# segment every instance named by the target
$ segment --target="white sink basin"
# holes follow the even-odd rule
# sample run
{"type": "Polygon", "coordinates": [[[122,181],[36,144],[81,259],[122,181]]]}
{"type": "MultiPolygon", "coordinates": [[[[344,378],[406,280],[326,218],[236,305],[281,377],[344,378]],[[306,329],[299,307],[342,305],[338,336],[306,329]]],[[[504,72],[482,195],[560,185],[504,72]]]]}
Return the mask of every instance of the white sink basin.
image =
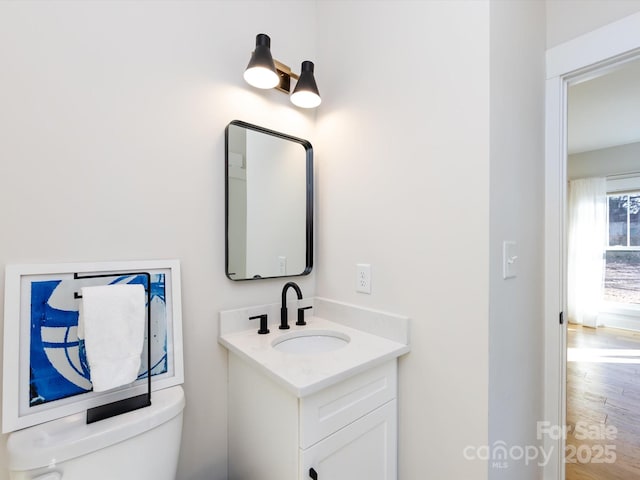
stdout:
{"type": "Polygon", "coordinates": [[[283,335],[272,342],[272,347],[276,350],[284,353],[305,354],[314,354],[334,351],[347,346],[350,340],[349,336],[341,332],[326,330],[304,330],[283,335]]]}

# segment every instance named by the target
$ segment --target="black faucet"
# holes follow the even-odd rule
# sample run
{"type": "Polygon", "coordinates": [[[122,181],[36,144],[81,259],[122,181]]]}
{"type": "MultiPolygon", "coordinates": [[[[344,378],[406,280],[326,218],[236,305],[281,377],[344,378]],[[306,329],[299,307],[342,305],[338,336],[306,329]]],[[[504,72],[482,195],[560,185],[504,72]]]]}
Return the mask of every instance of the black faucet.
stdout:
{"type": "Polygon", "coordinates": [[[302,300],[302,293],[299,287],[295,282],[289,282],[284,285],[282,292],[281,320],[281,325],[280,323],[279,329],[289,329],[288,320],[288,312],[286,304],[286,295],[289,288],[293,288],[297,295],[298,300],[302,300]]]}
{"type": "Polygon", "coordinates": [[[263,314],[261,315],[260,315],[249,317],[249,320],[260,319],[260,329],[258,330],[258,334],[268,334],[269,332],[268,326],[267,324],[268,320],[268,316],[267,314],[263,314]]]}

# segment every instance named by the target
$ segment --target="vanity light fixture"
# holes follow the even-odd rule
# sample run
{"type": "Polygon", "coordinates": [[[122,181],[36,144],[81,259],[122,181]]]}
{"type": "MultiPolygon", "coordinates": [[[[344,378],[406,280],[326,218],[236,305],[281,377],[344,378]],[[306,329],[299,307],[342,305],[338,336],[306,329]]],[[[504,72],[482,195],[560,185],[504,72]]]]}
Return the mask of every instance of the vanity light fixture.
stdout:
{"type": "Polygon", "coordinates": [[[270,47],[270,37],[265,34],[257,34],[256,39],[256,48],[252,54],[248,65],[244,73],[245,80],[252,86],[263,89],[275,88],[287,94],[291,94],[290,99],[293,104],[302,108],[314,108],[321,104],[321,99],[314,76],[314,64],[310,61],[302,61],[300,76],[295,74],[290,67],[272,58],[270,47]],[[291,78],[298,81],[291,93],[291,78]]]}
{"type": "Polygon", "coordinates": [[[252,53],[249,63],[244,73],[244,79],[251,85],[257,88],[264,89],[274,88],[279,84],[280,80],[276,70],[270,49],[270,37],[265,34],[258,34],[256,37],[256,45],[255,49],[252,53]]]}
{"type": "Polygon", "coordinates": [[[302,61],[301,73],[293,92],[290,98],[292,103],[303,108],[314,108],[321,104],[321,100],[314,76],[314,64],[310,61],[302,61]]]}

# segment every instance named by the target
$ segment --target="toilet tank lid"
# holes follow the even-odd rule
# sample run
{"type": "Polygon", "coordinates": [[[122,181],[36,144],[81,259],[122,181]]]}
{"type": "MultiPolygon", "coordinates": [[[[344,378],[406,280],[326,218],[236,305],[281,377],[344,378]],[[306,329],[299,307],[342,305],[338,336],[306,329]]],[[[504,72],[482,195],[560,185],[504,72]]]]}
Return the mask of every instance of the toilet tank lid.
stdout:
{"type": "Polygon", "coordinates": [[[84,455],[131,438],[165,423],[181,413],[185,405],[184,392],[180,385],[152,392],[152,406],[140,409],[90,424],[86,424],[86,413],[82,412],[11,433],[7,442],[10,471],[21,471],[44,467],[84,455]]]}

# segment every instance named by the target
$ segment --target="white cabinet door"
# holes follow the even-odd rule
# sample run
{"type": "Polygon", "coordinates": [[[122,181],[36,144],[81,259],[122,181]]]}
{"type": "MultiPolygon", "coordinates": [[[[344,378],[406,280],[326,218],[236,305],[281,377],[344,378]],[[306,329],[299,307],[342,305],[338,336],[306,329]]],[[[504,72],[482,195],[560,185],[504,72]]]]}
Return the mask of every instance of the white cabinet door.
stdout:
{"type": "Polygon", "coordinates": [[[375,410],[305,450],[300,450],[300,473],[299,480],[307,480],[313,478],[310,474],[311,468],[316,474],[318,480],[397,480],[397,413],[396,400],[392,400],[375,410]]]}

